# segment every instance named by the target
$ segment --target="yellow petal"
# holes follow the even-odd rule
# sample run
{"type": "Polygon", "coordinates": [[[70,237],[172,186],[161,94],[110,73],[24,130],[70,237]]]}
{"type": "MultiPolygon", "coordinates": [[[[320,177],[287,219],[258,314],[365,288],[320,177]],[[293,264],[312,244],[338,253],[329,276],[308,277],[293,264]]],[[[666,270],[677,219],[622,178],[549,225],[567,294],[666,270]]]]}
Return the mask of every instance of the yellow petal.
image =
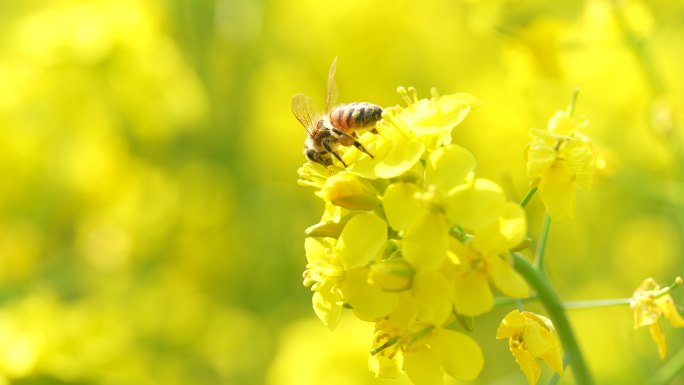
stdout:
{"type": "Polygon", "coordinates": [[[317,260],[326,258],[326,248],[330,246],[321,240],[317,238],[309,237],[305,239],[305,250],[307,261],[310,265],[317,260]]]}
{"type": "Polygon", "coordinates": [[[411,382],[415,385],[443,385],[443,372],[434,357],[432,352],[426,346],[422,346],[405,352],[404,357],[403,368],[411,382]]]}
{"type": "Polygon", "coordinates": [[[488,283],[487,276],[480,272],[476,271],[471,271],[457,276],[454,283],[454,307],[458,313],[466,315],[474,316],[486,313],[493,307],[493,296],[488,283]]]}
{"type": "Polygon", "coordinates": [[[478,229],[494,223],[497,219],[505,202],[505,196],[499,185],[489,180],[478,178],[471,184],[463,184],[451,190],[447,199],[447,215],[451,223],[460,225],[465,228],[471,230],[478,229]]]}
{"type": "Polygon", "coordinates": [[[405,260],[417,271],[424,271],[434,269],[441,265],[447,256],[448,240],[448,229],[445,220],[441,214],[426,211],[406,230],[402,244],[402,254],[405,260]]]}
{"type": "Polygon", "coordinates": [[[574,217],[576,201],[572,183],[573,179],[566,169],[562,162],[556,162],[546,173],[539,186],[539,190],[541,198],[551,218],[555,220],[560,220],[571,219],[574,217]]]}
{"type": "Polygon", "coordinates": [[[383,196],[383,205],[388,223],[394,230],[401,231],[405,231],[418,217],[424,210],[420,201],[415,198],[416,193],[422,191],[417,185],[410,183],[394,183],[387,188],[383,196]]]}
{"type": "Polygon", "coordinates": [[[666,359],[667,353],[667,344],[664,335],[660,326],[659,321],[650,325],[650,333],[658,348],[659,355],[662,361],[666,359]]]}
{"type": "Polygon", "coordinates": [[[418,272],[414,277],[413,284],[413,293],[416,303],[418,312],[417,317],[419,321],[435,325],[441,325],[452,312],[452,292],[450,283],[443,275],[436,271],[418,272]]]}
{"type": "Polygon", "coordinates": [[[367,321],[374,321],[379,318],[387,316],[397,305],[398,301],[398,294],[384,291],[368,282],[368,269],[362,267],[346,271],[345,279],[341,289],[344,297],[344,301],[350,305],[355,315],[362,320],[367,321]]]}
{"type": "Polygon", "coordinates": [[[557,154],[553,147],[540,137],[534,137],[529,146],[527,156],[528,156],[527,169],[527,177],[531,180],[541,176],[546,173],[546,172],[556,160],[557,154]]]}
{"type": "Polygon", "coordinates": [[[513,268],[506,260],[498,256],[494,256],[487,259],[489,264],[489,273],[493,283],[502,293],[510,297],[517,298],[524,298],[528,297],[530,293],[530,289],[527,283],[513,268]]]}
{"type": "Polygon", "coordinates": [[[634,328],[637,328],[648,325],[651,325],[658,322],[660,315],[657,311],[657,309],[650,300],[646,301],[642,301],[633,302],[632,306],[634,313],[634,328]]]}
{"type": "Polygon", "coordinates": [[[673,301],[671,296],[669,294],[656,300],[658,306],[661,310],[665,318],[669,320],[672,326],[678,328],[684,327],[684,320],[681,316],[676,307],[673,301]]]}
{"type": "Polygon", "coordinates": [[[377,177],[387,179],[399,176],[413,167],[423,154],[425,147],[420,141],[416,139],[410,140],[393,141],[389,152],[379,161],[375,167],[375,174],[377,177]]]}
{"type": "Polygon", "coordinates": [[[529,321],[524,329],[522,339],[528,351],[535,357],[539,357],[547,352],[551,346],[551,335],[549,331],[545,329],[535,322],[529,321]]]}
{"type": "Polygon", "coordinates": [[[344,228],[336,245],[336,254],[340,259],[346,270],[365,265],[379,255],[385,248],[387,241],[387,226],[385,222],[373,213],[360,213],[351,218],[344,228]]]}
{"type": "Polygon", "coordinates": [[[399,355],[390,356],[380,353],[378,354],[370,354],[368,363],[370,372],[373,373],[376,378],[398,378],[401,374],[401,361],[399,355]]]}
{"type": "Polygon", "coordinates": [[[507,314],[501,322],[496,334],[496,338],[499,339],[507,338],[519,333],[523,330],[526,324],[526,320],[518,310],[513,310],[507,314]]]}
{"type": "Polygon", "coordinates": [[[427,184],[435,186],[442,191],[447,192],[452,188],[465,182],[475,169],[476,161],[474,157],[469,151],[462,147],[455,145],[448,146],[439,148],[431,153],[426,164],[425,177],[427,184]]]}
{"type": "Polygon", "coordinates": [[[459,380],[466,381],[476,379],[484,367],[484,358],[481,350],[478,344],[470,337],[462,333],[446,329],[438,328],[436,332],[430,337],[429,344],[434,354],[435,358],[443,370],[449,375],[459,380]]]}
{"type": "Polygon", "coordinates": [[[398,306],[390,313],[389,318],[399,329],[407,329],[415,320],[417,316],[417,306],[411,292],[407,291],[398,294],[398,306]]]}
{"type": "Polygon", "coordinates": [[[485,254],[498,254],[514,248],[524,241],[527,234],[527,226],[525,212],[518,204],[511,202],[505,202],[500,207],[500,212],[498,218],[491,224],[477,231],[473,240],[473,247],[485,254]]]}
{"type": "Polygon", "coordinates": [[[535,358],[526,350],[521,348],[517,348],[511,347],[510,350],[515,359],[530,385],[536,384],[540,376],[541,369],[535,358]]]}
{"type": "Polygon", "coordinates": [[[591,187],[593,175],[593,170],[595,162],[593,152],[587,145],[577,145],[571,147],[565,152],[566,166],[569,172],[575,175],[575,182],[580,186],[587,189],[591,187]]]}
{"type": "Polygon", "coordinates": [[[325,326],[327,326],[330,330],[334,330],[338,324],[341,316],[342,308],[342,304],[339,298],[337,298],[328,292],[315,291],[312,297],[313,308],[315,313],[325,326]]]}

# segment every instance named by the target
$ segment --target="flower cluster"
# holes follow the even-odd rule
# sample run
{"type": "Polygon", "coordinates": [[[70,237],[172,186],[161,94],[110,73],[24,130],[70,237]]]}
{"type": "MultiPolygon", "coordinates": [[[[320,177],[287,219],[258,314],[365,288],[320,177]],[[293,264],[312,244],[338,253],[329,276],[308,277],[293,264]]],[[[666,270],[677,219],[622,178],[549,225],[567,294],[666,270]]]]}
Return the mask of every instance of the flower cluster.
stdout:
{"type": "Polygon", "coordinates": [[[358,135],[358,139],[373,157],[353,147],[338,147],[346,168],[337,165],[325,166],[309,162],[299,169],[299,184],[317,188],[316,195],[325,201],[325,209],[320,222],[306,230],[305,250],[308,263],[303,282],[313,290],[313,311],[328,328],[335,329],[344,308],[349,308],[360,320],[376,323],[369,363],[370,370],[378,377],[398,377],[403,371],[415,384],[440,383],[444,373],[462,381],[476,378],[485,364],[479,344],[458,329],[460,323],[467,331],[474,317],[490,311],[493,305],[492,287],[512,298],[526,298],[531,292],[524,279],[513,269],[510,252],[524,241],[527,233],[526,215],[519,205],[506,199],[501,187],[492,181],[475,177],[476,160],[467,149],[451,143],[451,132],[478,103],[470,94],[456,94],[420,99],[400,88],[408,107],[388,107],[374,129],[358,135]]]}

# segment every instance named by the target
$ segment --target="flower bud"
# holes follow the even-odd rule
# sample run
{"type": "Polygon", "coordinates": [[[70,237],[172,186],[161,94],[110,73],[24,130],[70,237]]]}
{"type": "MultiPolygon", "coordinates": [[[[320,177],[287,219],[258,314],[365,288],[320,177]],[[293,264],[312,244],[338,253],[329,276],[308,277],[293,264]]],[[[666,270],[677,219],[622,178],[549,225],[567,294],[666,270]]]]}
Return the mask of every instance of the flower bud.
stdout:
{"type": "Polygon", "coordinates": [[[341,173],[328,178],[322,188],[316,195],[333,204],[351,210],[372,210],[381,203],[373,187],[367,182],[353,174],[347,173],[341,173]]]}
{"type": "Polygon", "coordinates": [[[368,278],[371,284],[375,285],[385,291],[397,292],[411,289],[413,276],[415,272],[409,264],[404,259],[392,259],[390,260],[385,260],[370,266],[370,270],[368,278]]]}

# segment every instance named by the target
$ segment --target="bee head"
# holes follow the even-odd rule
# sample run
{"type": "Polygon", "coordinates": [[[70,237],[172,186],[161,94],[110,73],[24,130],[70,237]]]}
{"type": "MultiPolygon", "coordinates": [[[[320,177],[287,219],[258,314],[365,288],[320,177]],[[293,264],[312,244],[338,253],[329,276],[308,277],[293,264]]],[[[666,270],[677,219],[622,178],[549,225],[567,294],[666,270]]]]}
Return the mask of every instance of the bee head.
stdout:
{"type": "Polygon", "coordinates": [[[309,148],[305,150],[306,157],[311,161],[321,164],[327,167],[328,166],[332,165],[332,160],[327,152],[319,152],[313,149],[309,148]]]}

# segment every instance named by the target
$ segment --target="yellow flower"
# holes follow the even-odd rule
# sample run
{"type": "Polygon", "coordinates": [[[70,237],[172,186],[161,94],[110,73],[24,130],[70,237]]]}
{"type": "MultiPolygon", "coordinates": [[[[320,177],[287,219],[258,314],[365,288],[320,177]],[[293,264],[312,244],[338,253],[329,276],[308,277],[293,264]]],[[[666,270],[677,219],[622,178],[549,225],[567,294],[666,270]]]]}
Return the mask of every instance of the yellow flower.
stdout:
{"type": "Polygon", "coordinates": [[[567,112],[559,111],[549,121],[547,130],[531,129],[530,133],[532,140],[528,147],[527,175],[533,185],[538,187],[541,198],[549,214],[554,220],[569,219],[573,218],[575,210],[575,194],[573,188],[574,183],[584,188],[590,188],[592,180],[596,156],[588,139],[577,130],[586,126],[586,121],[576,122],[567,112]]]}
{"type": "Polygon", "coordinates": [[[644,326],[649,326],[651,335],[658,347],[660,358],[664,360],[667,355],[667,346],[664,335],[660,326],[660,318],[666,318],[673,327],[679,328],[684,327],[684,320],[677,310],[673,300],[669,293],[674,287],[682,283],[682,279],[678,277],[673,285],[663,288],[658,285],[653,278],[648,278],[641,284],[632,297],[631,306],[634,311],[634,327],[637,328],[644,326]]]}
{"type": "Polygon", "coordinates": [[[527,229],[524,211],[516,204],[509,201],[489,209],[496,210],[495,220],[487,225],[480,228],[471,229],[472,238],[462,241],[453,240],[450,245],[450,250],[456,265],[454,272],[455,279],[452,284],[454,292],[454,308],[457,313],[469,316],[479,315],[487,312],[493,307],[493,296],[490,286],[490,282],[506,295],[515,298],[523,298],[529,296],[529,287],[522,277],[513,269],[509,250],[517,246],[524,240],[527,229]]]}
{"type": "Polygon", "coordinates": [[[376,377],[398,377],[403,370],[414,384],[443,384],[443,373],[460,380],[471,380],[476,378],[483,368],[484,360],[480,347],[473,339],[462,333],[434,326],[428,323],[407,321],[415,318],[416,308],[410,295],[404,295],[398,311],[381,321],[377,322],[369,363],[369,367],[376,377]]]}
{"type": "Polygon", "coordinates": [[[509,348],[511,352],[530,384],[536,384],[539,378],[541,370],[536,359],[541,359],[558,374],[562,374],[563,369],[560,346],[553,324],[548,318],[526,311],[513,310],[502,321],[497,331],[496,338],[500,339],[509,338],[509,348]]]}
{"type": "Polygon", "coordinates": [[[379,134],[367,132],[360,136],[359,141],[373,154],[374,158],[363,156],[363,153],[355,148],[348,148],[343,156],[351,172],[368,179],[385,179],[397,177],[412,169],[424,155],[426,151],[430,152],[437,148],[451,143],[451,131],[464,120],[472,108],[478,104],[475,98],[468,94],[454,94],[442,96],[435,95],[430,99],[417,99],[415,91],[411,100],[404,90],[400,87],[400,91],[409,106],[403,108],[398,106],[386,108],[383,113],[383,119],[376,124],[375,128],[379,134]]]}
{"type": "Polygon", "coordinates": [[[338,240],[331,238],[306,238],[305,243],[306,256],[308,262],[304,277],[304,286],[310,286],[313,291],[313,307],[316,314],[325,325],[332,330],[336,327],[339,321],[343,305],[348,304],[359,318],[370,321],[388,314],[396,305],[397,299],[395,293],[387,293],[367,282],[368,271],[365,266],[384,252],[387,241],[387,228],[385,222],[372,213],[360,213],[351,218],[345,225],[338,240]]]}

